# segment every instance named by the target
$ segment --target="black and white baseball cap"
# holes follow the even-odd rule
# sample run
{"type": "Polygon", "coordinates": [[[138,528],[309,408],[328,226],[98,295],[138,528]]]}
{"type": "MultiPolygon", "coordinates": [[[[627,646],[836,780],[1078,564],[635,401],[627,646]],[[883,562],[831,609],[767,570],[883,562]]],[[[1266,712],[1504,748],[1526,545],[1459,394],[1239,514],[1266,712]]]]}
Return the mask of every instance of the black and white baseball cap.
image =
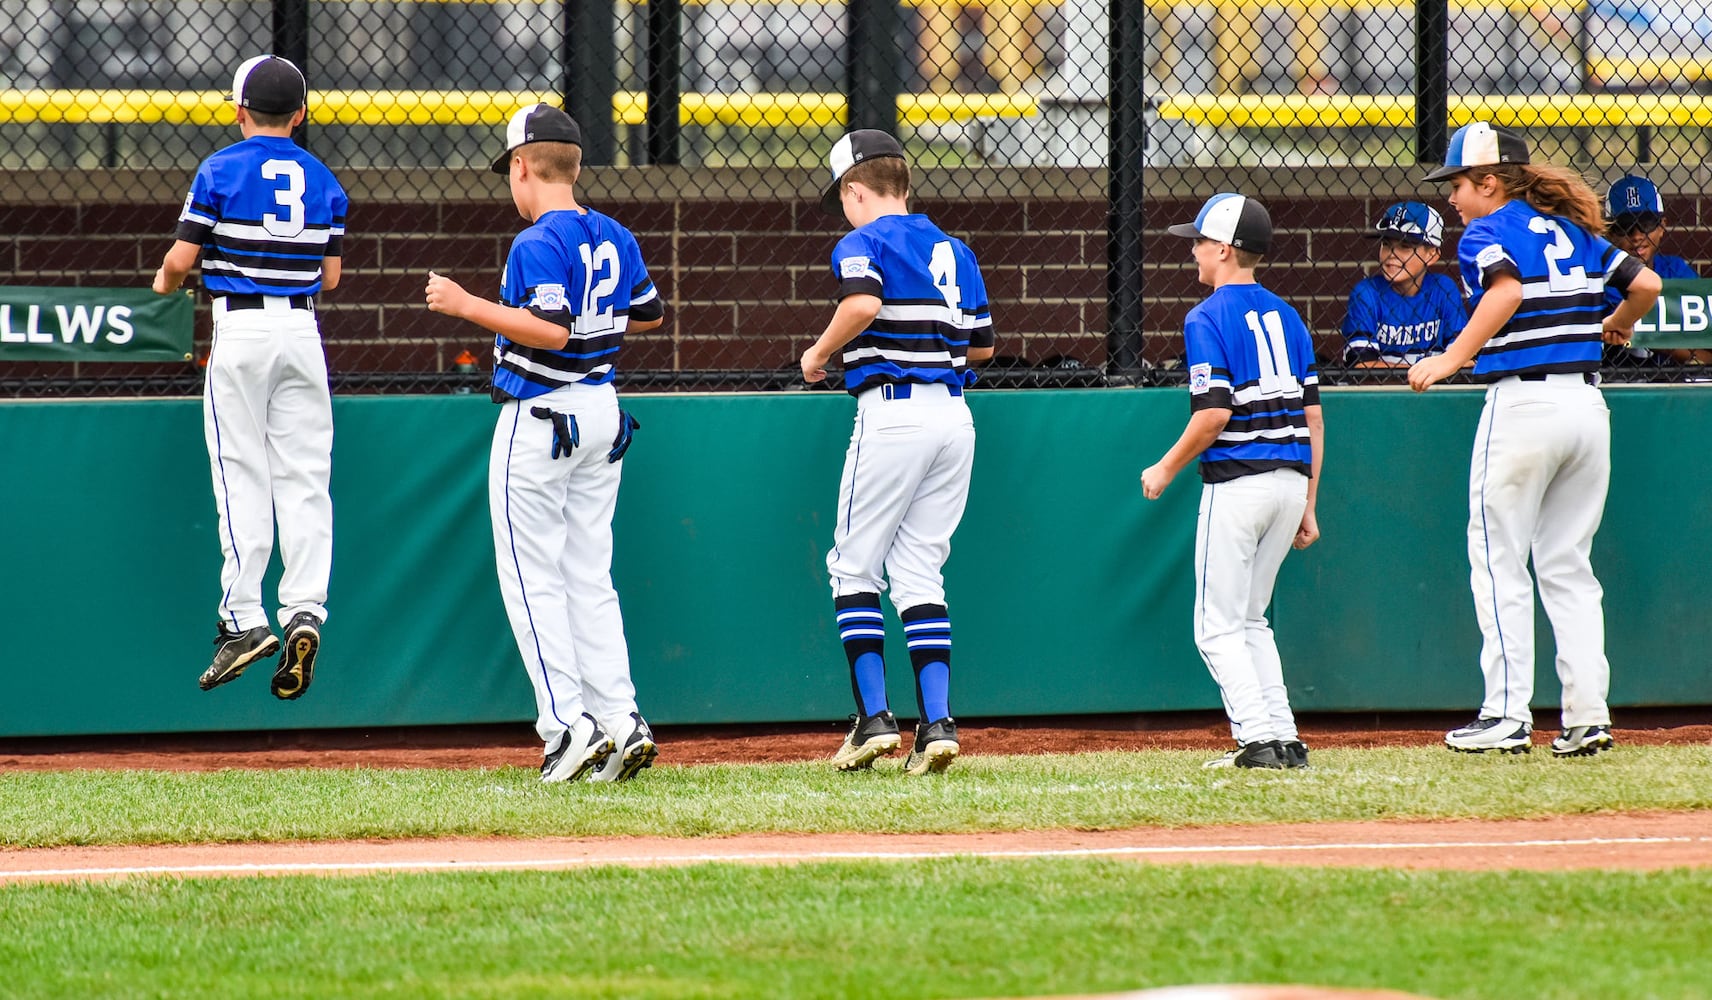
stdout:
{"type": "Polygon", "coordinates": [[[840,179],[855,164],[871,159],[885,157],[905,158],[904,150],[898,140],[884,131],[872,129],[859,129],[846,134],[834,146],[828,158],[833,178],[823,193],[820,204],[823,211],[832,215],[841,215],[840,179]]]}
{"type": "Polygon", "coordinates": [[[1264,254],[1269,248],[1272,235],[1272,227],[1267,209],[1254,199],[1236,193],[1218,193],[1206,201],[1193,223],[1172,224],[1168,231],[1171,235],[1188,238],[1203,238],[1230,245],[1241,250],[1264,254]]]}
{"type": "Polygon", "coordinates": [[[567,112],[544,103],[536,103],[520,109],[509,119],[506,135],[506,151],[492,163],[492,172],[499,174],[508,174],[510,161],[518,148],[526,144],[537,142],[559,142],[582,146],[583,142],[579,125],[567,112]]]}
{"type": "Polygon", "coordinates": [[[1486,121],[1476,121],[1461,127],[1453,135],[1448,148],[1444,165],[1426,175],[1426,180],[1441,180],[1463,172],[1473,167],[1529,163],[1529,151],[1525,139],[1519,135],[1496,127],[1486,121]]]}
{"type": "Polygon", "coordinates": [[[306,106],[306,81],[301,71],[290,60],[270,55],[262,55],[248,59],[238,67],[233,78],[232,91],[228,98],[239,106],[265,114],[287,114],[306,106]]]}

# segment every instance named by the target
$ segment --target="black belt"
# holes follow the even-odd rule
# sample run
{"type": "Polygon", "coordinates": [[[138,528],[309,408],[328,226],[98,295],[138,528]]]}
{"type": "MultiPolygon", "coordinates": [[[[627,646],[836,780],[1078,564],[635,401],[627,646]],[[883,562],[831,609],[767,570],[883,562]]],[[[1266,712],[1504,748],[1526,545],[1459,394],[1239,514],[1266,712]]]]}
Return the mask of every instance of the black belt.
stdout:
{"type": "MultiPolygon", "coordinates": [[[[883,383],[879,387],[883,399],[911,399],[913,383],[905,382],[903,383],[883,383]]],[[[963,393],[963,386],[945,383],[931,383],[945,385],[950,396],[959,398],[963,393]]]]}
{"type": "MultiPolygon", "coordinates": [[[[1548,373],[1529,373],[1516,376],[1520,381],[1542,382],[1547,380],[1548,373]]],[[[1587,385],[1598,386],[1598,377],[1596,373],[1590,372],[1582,372],[1566,374],[1578,374],[1587,385]]]]}
{"type": "Polygon", "coordinates": [[[259,310],[265,308],[265,300],[269,298],[285,298],[291,309],[314,311],[314,297],[307,295],[281,296],[266,296],[258,294],[228,294],[214,296],[215,300],[224,302],[226,310],[259,310]]]}

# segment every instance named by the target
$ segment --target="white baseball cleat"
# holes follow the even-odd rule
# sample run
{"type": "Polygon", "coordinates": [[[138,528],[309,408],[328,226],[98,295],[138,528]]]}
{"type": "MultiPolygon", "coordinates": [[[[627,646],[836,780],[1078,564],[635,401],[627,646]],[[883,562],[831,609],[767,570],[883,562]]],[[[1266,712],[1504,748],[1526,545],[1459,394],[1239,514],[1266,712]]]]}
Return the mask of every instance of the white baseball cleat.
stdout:
{"type": "Polygon", "coordinates": [[[614,753],[614,742],[591,716],[585,712],[560,739],[556,748],[546,753],[541,766],[541,781],[549,783],[575,781],[602,764],[614,753]]]}
{"type": "Polygon", "coordinates": [[[632,713],[614,727],[614,742],[617,749],[589,773],[589,780],[595,782],[618,782],[630,780],[643,770],[651,766],[658,753],[658,746],[651,729],[638,713],[632,713]]]}
{"type": "Polygon", "coordinates": [[[1447,733],[1445,739],[1446,746],[1455,751],[1469,753],[1482,753],[1490,751],[1511,754],[1529,753],[1531,749],[1531,726],[1527,723],[1509,719],[1481,717],[1465,726],[1447,733]]]}

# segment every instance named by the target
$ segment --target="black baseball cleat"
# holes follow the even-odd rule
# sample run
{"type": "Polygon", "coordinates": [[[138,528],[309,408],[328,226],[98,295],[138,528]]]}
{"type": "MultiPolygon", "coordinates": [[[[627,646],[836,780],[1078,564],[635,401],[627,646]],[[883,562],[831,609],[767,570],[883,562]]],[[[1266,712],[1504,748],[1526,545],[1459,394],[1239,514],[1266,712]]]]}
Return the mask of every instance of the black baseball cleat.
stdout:
{"type": "Polygon", "coordinates": [[[284,653],[272,679],[271,688],[274,695],[282,700],[293,700],[303,695],[310,685],[319,647],[321,622],[308,612],[300,612],[291,619],[285,632],[284,653]]]}
{"type": "Polygon", "coordinates": [[[1243,745],[1203,764],[1203,768],[1214,768],[1233,767],[1255,769],[1285,769],[1293,766],[1283,743],[1279,741],[1255,741],[1243,745]]]}
{"type": "Polygon", "coordinates": [[[948,769],[960,751],[956,725],[950,716],[928,724],[918,724],[912,750],[906,759],[904,769],[907,774],[918,775],[941,773],[948,769]]]}
{"type": "Polygon", "coordinates": [[[890,754],[899,748],[901,741],[896,720],[891,711],[883,711],[873,716],[851,715],[852,726],[832,761],[838,771],[850,771],[870,768],[876,758],[890,754]]]}
{"type": "Polygon", "coordinates": [[[1286,759],[1286,766],[1293,769],[1309,767],[1308,754],[1308,749],[1302,741],[1298,739],[1285,741],[1281,743],[1286,759]]]}
{"type": "Polygon", "coordinates": [[[1614,741],[1609,725],[1566,727],[1559,736],[1552,740],[1551,749],[1554,757],[1561,758],[1580,756],[1594,756],[1613,747],[1614,741]]]}
{"type": "Polygon", "coordinates": [[[206,691],[237,678],[252,664],[272,656],[281,648],[279,640],[266,625],[239,632],[229,630],[223,622],[219,625],[219,633],[214,641],[216,652],[212,663],[199,678],[199,688],[206,691]]]}

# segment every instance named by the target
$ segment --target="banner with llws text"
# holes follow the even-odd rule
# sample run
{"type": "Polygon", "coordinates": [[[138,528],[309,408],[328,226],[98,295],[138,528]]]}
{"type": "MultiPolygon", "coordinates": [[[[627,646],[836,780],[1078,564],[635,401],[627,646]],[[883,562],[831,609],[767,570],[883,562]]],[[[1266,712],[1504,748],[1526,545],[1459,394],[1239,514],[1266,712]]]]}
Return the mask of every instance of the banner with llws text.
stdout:
{"type": "Polygon", "coordinates": [[[184,291],[163,296],[142,288],[39,287],[0,285],[0,361],[186,361],[192,357],[194,299],[184,291]]]}
{"type": "Polygon", "coordinates": [[[1662,282],[1663,290],[1654,309],[1635,325],[1632,343],[1636,346],[1650,348],[1681,348],[1712,347],[1712,279],[1667,279],[1662,282]]]}

